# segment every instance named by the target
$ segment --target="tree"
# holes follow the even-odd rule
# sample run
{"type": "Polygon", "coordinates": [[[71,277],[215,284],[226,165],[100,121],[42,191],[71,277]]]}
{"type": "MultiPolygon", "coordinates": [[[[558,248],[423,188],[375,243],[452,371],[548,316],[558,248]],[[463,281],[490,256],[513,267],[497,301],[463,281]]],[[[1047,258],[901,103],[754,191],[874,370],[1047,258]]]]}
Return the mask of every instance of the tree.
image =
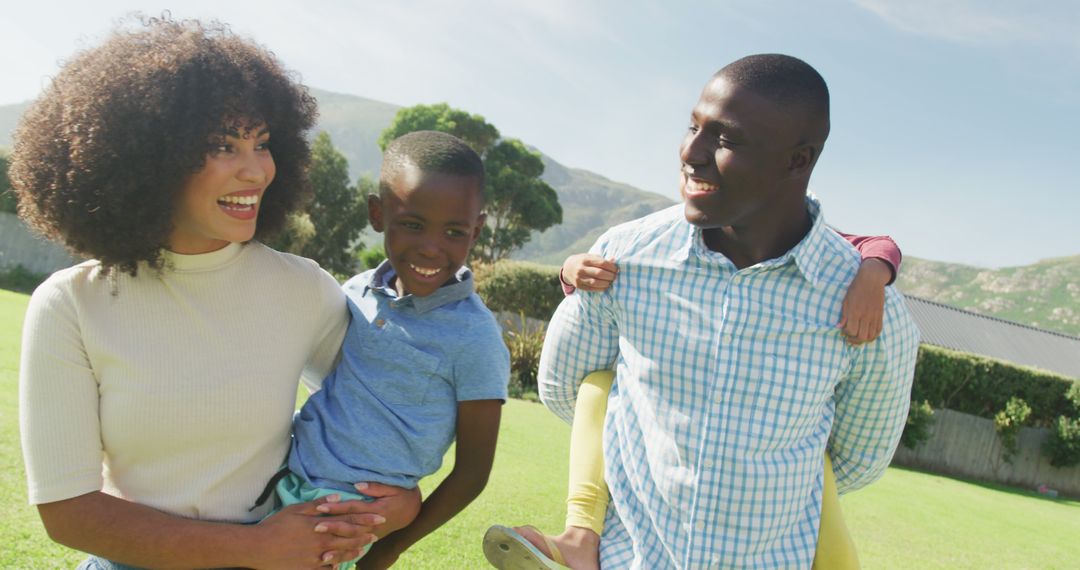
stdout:
{"type": "Polygon", "coordinates": [[[8,175],[9,159],[4,153],[0,152],[0,211],[13,213],[16,212],[16,199],[12,190],[10,181],[8,175]]]}
{"type": "Polygon", "coordinates": [[[339,276],[351,276],[357,271],[356,253],[363,246],[358,241],[359,234],[367,225],[366,193],[373,183],[363,180],[358,184],[365,185],[362,192],[349,184],[348,164],[344,156],[333,146],[330,136],[325,132],[319,132],[312,145],[312,159],[309,177],[315,195],[305,212],[294,214],[282,235],[272,245],[276,248],[316,260],[326,270],[339,276]]]}
{"type": "Polygon", "coordinates": [[[562,222],[562,211],[556,191],[540,178],[545,169],[539,153],[530,150],[519,140],[501,138],[498,130],[481,116],[452,108],[442,103],[434,105],[418,105],[400,110],[389,127],[381,133],[378,143],[383,150],[393,140],[407,133],[422,130],[436,130],[454,135],[465,141],[484,159],[486,175],[485,187],[487,222],[472,252],[473,258],[489,264],[505,257],[529,241],[533,231],[541,231],[562,222]]]}

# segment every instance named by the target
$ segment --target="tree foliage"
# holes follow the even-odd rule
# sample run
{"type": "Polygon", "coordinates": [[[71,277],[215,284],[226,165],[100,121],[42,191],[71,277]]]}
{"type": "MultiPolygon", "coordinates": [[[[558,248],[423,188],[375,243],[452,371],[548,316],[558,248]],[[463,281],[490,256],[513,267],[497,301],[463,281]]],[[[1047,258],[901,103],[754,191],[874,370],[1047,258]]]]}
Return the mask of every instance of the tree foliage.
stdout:
{"type": "Polygon", "coordinates": [[[562,222],[562,211],[556,191],[540,178],[545,169],[539,153],[529,149],[519,140],[501,138],[498,130],[481,116],[452,108],[443,103],[434,105],[418,105],[400,110],[392,123],[380,136],[378,142],[383,151],[392,140],[407,133],[422,130],[435,130],[455,135],[471,146],[484,160],[487,180],[485,184],[487,223],[473,249],[472,256],[483,262],[490,263],[506,257],[529,241],[532,231],[541,231],[562,222]]]}
{"type": "Polygon", "coordinates": [[[11,188],[10,180],[8,176],[9,158],[0,151],[0,211],[13,213],[16,212],[16,199],[11,188]]]}
{"type": "Polygon", "coordinates": [[[360,233],[367,225],[366,195],[375,184],[368,179],[362,179],[357,186],[350,185],[347,160],[333,145],[331,138],[325,131],[316,136],[312,146],[312,159],[309,176],[314,192],[313,199],[304,212],[294,215],[282,235],[272,245],[276,248],[316,260],[326,270],[339,276],[350,276],[357,271],[356,253],[363,246],[358,241],[360,233]]]}

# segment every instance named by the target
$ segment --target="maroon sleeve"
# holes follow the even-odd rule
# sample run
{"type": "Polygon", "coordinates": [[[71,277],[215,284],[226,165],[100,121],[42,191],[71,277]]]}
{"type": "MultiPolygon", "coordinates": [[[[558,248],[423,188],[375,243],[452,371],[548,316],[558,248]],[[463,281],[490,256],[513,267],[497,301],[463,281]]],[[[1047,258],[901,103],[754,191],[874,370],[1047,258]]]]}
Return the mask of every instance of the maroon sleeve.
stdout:
{"type": "Polygon", "coordinates": [[[846,239],[859,251],[863,260],[874,258],[880,259],[888,264],[892,271],[892,278],[889,284],[895,281],[902,258],[901,251],[895,242],[888,236],[861,236],[844,233],[834,229],[838,234],[846,239]]]}
{"type": "MultiPolygon", "coordinates": [[[[573,285],[567,283],[563,276],[562,268],[560,268],[559,279],[562,289],[564,296],[568,296],[574,293],[576,289],[573,285]]],[[[894,278],[895,276],[895,269],[894,271],[894,278]]]]}

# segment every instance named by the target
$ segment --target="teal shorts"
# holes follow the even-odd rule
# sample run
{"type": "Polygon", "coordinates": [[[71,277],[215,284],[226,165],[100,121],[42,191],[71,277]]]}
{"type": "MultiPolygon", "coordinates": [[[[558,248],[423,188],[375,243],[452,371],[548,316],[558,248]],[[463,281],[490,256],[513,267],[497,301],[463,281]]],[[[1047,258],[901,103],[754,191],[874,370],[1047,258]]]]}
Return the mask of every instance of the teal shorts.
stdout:
{"type": "MultiPolygon", "coordinates": [[[[340,495],[342,501],[349,500],[358,500],[366,502],[373,502],[376,498],[354,492],[323,488],[318,488],[310,485],[300,477],[290,472],[277,483],[275,490],[277,496],[281,504],[276,508],[275,512],[283,507],[294,504],[312,501],[329,495],[336,494],[340,495]]],[[[347,570],[355,567],[355,563],[370,549],[370,544],[362,549],[359,557],[342,563],[338,566],[339,570],[347,570]]]]}

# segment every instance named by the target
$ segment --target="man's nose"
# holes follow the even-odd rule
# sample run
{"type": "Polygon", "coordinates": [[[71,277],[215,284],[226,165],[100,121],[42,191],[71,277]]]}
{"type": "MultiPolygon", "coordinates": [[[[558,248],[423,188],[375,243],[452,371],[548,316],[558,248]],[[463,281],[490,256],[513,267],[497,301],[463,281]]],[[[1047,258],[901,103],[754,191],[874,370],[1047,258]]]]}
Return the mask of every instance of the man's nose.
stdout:
{"type": "Polygon", "coordinates": [[[701,131],[696,132],[688,132],[686,135],[680,148],[680,159],[682,163],[693,165],[702,164],[706,159],[707,154],[704,147],[703,140],[703,135],[701,131]]]}

